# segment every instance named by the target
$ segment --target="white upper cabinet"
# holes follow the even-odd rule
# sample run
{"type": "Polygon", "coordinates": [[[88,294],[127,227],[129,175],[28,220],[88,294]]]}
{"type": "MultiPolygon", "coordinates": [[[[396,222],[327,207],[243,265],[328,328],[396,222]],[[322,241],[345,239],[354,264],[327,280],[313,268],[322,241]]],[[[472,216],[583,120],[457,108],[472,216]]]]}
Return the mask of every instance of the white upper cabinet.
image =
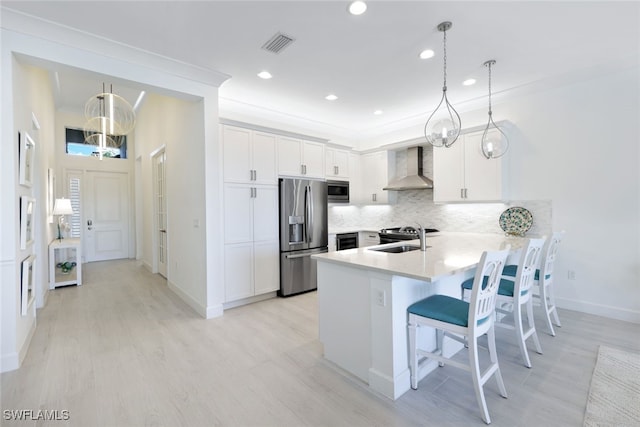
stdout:
{"type": "Polygon", "coordinates": [[[506,199],[506,187],[503,182],[503,172],[506,156],[498,159],[486,159],[482,154],[480,146],[483,131],[461,135],[451,148],[434,148],[434,201],[441,202],[456,201],[460,202],[491,201],[500,201],[506,199]]]}
{"type": "Polygon", "coordinates": [[[338,179],[349,180],[350,176],[349,165],[349,151],[345,150],[330,148],[325,148],[325,175],[327,179],[338,179]]]}
{"type": "Polygon", "coordinates": [[[382,190],[388,183],[390,172],[389,166],[390,160],[395,162],[395,153],[386,151],[380,151],[366,154],[360,155],[360,169],[361,173],[360,192],[359,202],[367,204],[386,204],[390,202],[389,191],[382,190]]]}
{"type": "Polygon", "coordinates": [[[276,159],[276,136],[265,133],[227,125],[222,125],[222,135],[224,158],[224,182],[235,182],[261,184],[277,184],[276,159]]]}
{"type": "Polygon", "coordinates": [[[278,171],[279,175],[286,176],[292,176],[314,178],[324,178],[324,174],[325,148],[323,143],[319,143],[281,136],[277,141],[278,171]]]}

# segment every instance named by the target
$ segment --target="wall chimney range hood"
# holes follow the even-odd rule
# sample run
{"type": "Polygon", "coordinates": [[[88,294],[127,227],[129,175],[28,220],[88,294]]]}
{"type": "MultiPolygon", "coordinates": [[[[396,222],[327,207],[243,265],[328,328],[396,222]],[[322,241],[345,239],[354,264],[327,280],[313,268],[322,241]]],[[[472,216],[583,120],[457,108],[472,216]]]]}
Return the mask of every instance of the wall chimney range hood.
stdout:
{"type": "Polygon", "coordinates": [[[389,183],[383,190],[414,190],[433,189],[433,181],[423,175],[423,147],[417,146],[419,147],[412,147],[407,149],[407,176],[400,178],[389,183]]]}

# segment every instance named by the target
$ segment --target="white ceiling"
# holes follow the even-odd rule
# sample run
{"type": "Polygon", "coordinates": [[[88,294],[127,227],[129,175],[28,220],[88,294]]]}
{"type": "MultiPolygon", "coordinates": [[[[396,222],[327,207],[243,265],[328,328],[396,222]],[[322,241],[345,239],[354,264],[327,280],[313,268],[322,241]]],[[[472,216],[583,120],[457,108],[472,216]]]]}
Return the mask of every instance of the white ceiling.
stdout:
{"type": "MultiPolygon", "coordinates": [[[[424,122],[440,99],[442,86],[442,35],[435,27],[444,20],[453,21],[453,27],[448,33],[448,95],[454,105],[487,105],[487,72],[482,62],[495,58],[492,87],[497,98],[522,87],[539,87],[540,82],[561,80],[566,83],[606,64],[618,64],[638,56],[640,49],[640,2],[544,1],[523,2],[447,1],[369,1],[366,13],[358,17],[347,13],[348,1],[139,1],[82,2],[34,1],[18,2],[2,1],[4,6],[165,56],[230,75],[220,90],[220,109],[222,117],[243,118],[307,125],[310,134],[338,141],[359,141],[411,123],[424,122]],[[296,39],[278,55],[260,47],[278,31],[296,39]],[[417,55],[425,48],[432,48],[437,55],[429,60],[420,60],[417,55]],[[270,80],[261,80],[255,75],[266,68],[275,76],[270,80]],[[475,86],[462,86],[461,82],[471,76],[479,81],[475,86]],[[340,98],[332,102],[323,99],[328,93],[334,93],[340,98]],[[385,111],[382,115],[372,115],[378,109],[385,111]]],[[[60,92],[56,94],[57,107],[76,110],[101,87],[104,76],[58,72],[60,92]]],[[[133,105],[140,87],[133,84],[128,87],[114,86],[114,92],[125,95],[133,105]]]]}

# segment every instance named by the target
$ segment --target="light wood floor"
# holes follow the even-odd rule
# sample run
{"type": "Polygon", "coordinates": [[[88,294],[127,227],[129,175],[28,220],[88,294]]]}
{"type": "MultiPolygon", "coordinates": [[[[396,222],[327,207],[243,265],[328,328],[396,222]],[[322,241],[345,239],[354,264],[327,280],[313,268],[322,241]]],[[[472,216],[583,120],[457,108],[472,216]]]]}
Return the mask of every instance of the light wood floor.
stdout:
{"type": "MultiPolygon", "coordinates": [[[[230,310],[220,318],[204,321],[170,291],[164,281],[130,260],[86,264],[84,286],[59,288],[50,294],[47,306],[38,312],[38,326],[22,368],[1,375],[2,409],[69,410],[70,421],[41,422],[36,425],[110,426],[456,426],[482,425],[468,373],[451,367],[440,368],[420,382],[418,391],[409,391],[395,402],[370,392],[365,385],[324,361],[318,335],[316,293],[310,293],[285,299],[278,298],[230,310]]],[[[592,372],[600,343],[640,352],[640,326],[564,310],[559,312],[563,325],[554,339],[542,330],[540,335],[544,356],[531,351],[533,369],[524,368],[510,330],[497,331],[499,356],[509,398],[500,398],[493,379],[486,384],[486,395],[494,426],[581,426],[592,372]]],[[[2,418],[1,425],[36,426],[35,422],[9,422],[2,418]]]]}

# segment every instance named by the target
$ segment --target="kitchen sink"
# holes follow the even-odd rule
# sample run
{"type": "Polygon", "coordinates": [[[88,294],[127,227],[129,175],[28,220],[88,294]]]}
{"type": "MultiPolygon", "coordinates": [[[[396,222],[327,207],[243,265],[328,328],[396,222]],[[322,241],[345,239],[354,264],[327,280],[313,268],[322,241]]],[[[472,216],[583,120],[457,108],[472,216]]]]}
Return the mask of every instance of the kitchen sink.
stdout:
{"type": "Polygon", "coordinates": [[[390,253],[402,253],[421,249],[418,247],[420,246],[406,245],[402,245],[398,246],[395,246],[391,247],[370,249],[368,250],[390,253]]]}

